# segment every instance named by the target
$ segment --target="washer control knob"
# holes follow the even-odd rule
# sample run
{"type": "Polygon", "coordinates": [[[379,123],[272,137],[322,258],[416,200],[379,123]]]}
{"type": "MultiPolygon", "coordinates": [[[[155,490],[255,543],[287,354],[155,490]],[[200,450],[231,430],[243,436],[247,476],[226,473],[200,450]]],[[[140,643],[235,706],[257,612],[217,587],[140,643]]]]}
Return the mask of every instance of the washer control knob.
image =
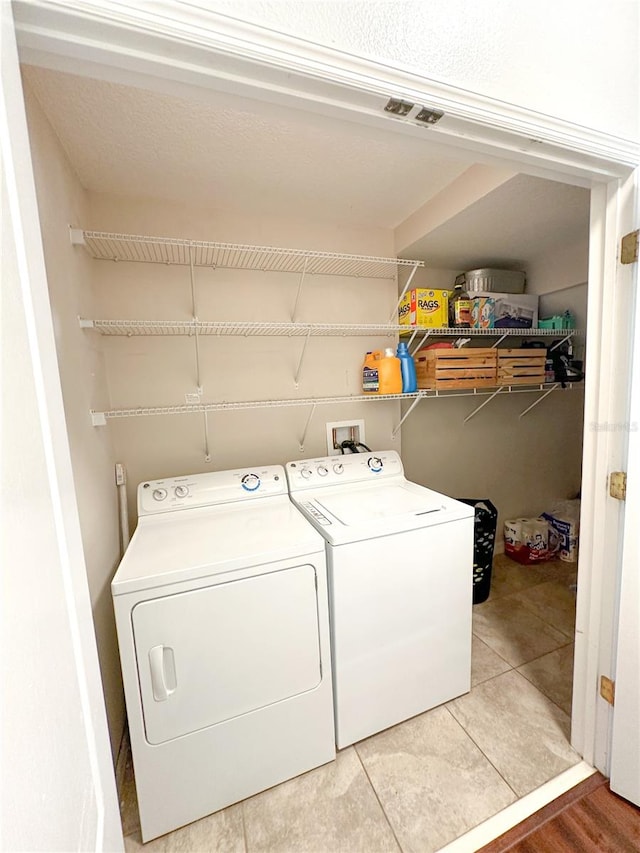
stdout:
{"type": "Polygon", "coordinates": [[[246,490],[252,492],[258,489],[260,485],[260,479],[258,475],[253,473],[249,473],[244,475],[241,481],[242,487],[246,490]]]}
{"type": "Polygon", "coordinates": [[[383,464],[382,460],[378,457],[370,457],[368,460],[368,467],[374,472],[378,472],[382,470],[383,464]]]}
{"type": "Polygon", "coordinates": [[[181,498],[188,496],[189,490],[186,485],[179,485],[174,488],[174,493],[176,497],[181,498]]]}
{"type": "Polygon", "coordinates": [[[305,479],[309,479],[312,475],[312,471],[309,467],[305,467],[300,470],[301,476],[305,479]]]}
{"type": "Polygon", "coordinates": [[[324,465],[321,465],[317,467],[317,471],[318,475],[323,477],[328,475],[328,468],[324,465]]]}
{"type": "Polygon", "coordinates": [[[163,501],[167,496],[167,490],[163,488],[158,488],[153,491],[152,495],[154,500],[159,501],[163,501]]]}
{"type": "Polygon", "coordinates": [[[341,475],[344,471],[344,467],[343,463],[339,462],[333,465],[333,470],[336,474],[341,475]]]}

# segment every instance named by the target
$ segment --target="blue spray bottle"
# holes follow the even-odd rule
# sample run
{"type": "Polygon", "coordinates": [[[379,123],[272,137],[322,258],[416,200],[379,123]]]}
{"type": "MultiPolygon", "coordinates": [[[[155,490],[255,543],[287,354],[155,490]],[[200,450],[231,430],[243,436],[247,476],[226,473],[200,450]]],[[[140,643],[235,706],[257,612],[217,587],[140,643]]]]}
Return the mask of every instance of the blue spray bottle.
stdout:
{"type": "Polygon", "coordinates": [[[402,389],[403,393],[411,393],[417,391],[417,381],[415,364],[413,359],[408,350],[407,343],[399,341],[396,356],[400,359],[402,378],[402,389]]]}

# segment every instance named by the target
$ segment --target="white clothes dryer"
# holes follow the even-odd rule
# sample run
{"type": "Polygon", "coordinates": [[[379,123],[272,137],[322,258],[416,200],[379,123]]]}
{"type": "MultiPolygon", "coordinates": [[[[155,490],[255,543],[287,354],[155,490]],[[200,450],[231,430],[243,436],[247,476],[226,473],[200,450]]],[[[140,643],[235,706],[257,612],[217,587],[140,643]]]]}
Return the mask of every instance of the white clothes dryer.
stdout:
{"type": "Polygon", "coordinates": [[[474,508],[407,480],[398,453],[389,451],[380,453],[355,454],[286,463],[290,497],[327,541],[332,652],[337,747],[341,748],[456,697],[470,690],[474,508]]]}
{"type": "Polygon", "coordinates": [[[143,840],[151,839],[333,759],[335,755],[325,552],[324,541],[289,500],[283,466],[192,475],[143,483],[138,487],[138,526],[112,582],[112,587],[143,840]]]}

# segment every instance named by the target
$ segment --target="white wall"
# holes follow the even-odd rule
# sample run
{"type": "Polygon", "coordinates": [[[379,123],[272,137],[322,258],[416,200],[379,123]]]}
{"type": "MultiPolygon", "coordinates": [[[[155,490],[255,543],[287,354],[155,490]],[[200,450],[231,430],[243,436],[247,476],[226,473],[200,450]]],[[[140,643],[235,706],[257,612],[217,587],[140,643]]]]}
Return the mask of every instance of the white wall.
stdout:
{"type": "Polygon", "coordinates": [[[540,295],[540,317],[549,317],[569,309],[576,317],[576,326],[581,329],[586,329],[588,262],[588,236],[581,238],[556,248],[553,252],[545,251],[531,261],[527,271],[527,290],[540,295]]]}
{"type": "MultiPolygon", "coordinates": [[[[1,740],[2,792],[2,849],[14,851],[63,850],[91,844],[97,833],[98,807],[94,794],[79,687],[74,662],[74,640],[62,578],[64,574],[57,536],[55,509],[48,490],[48,475],[20,288],[10,218],[3,216],[2,243],[3,268],[0,341],[2,364],[2,621],[2,717],[1,740]]],[[[3,180],[2,210],[8,212],[3,180]]]]}
{"type": "Polygon", "coordinates": [[[197,5],[334,48],[413,70],[423,76],[614,135],[634,139],[640,138],[639,56],[640,30],[640,5],[634,0],[537,0],[531,4],[506,0],[484,0],[475,3],[468,0],[396,0],[392,2],[325,0],[274,0],[265,3],[254,0],[203,0],[197,5]]]}
{"type": "MultiPolygon", "coordinates": [[[[144,479],[286,461],[327,455],[325,422],[364,418],[367,442],[372,448],[400,448],[400,438],[390,438],[400,416],[398,402],[319,405],[309,427],[303,452],[298,448],[311,407],[273,408],[208,414],[211,462],[205,462],[203,414],[109,420],[105,428],[112,436],[118,457],[128,468],[131,517],[135,521],[135,488],[144,479]]],[[[304,341],[303,337],[202,337],[201,342],[201,375],[204,401],[238,401],[357,395],[361,393],[361,369],[365,351],[395,344],[389,337],[312,338],[308,344],[297,389],[293,383],[304,341]]],[[[386,256],[393,256],[393,236],[391,230],[346,228],[312,220],[313,204],[307,217],[285,220],[236,214],[151,199],[137,199],[91,194],[91,229],[386,256]]],[[[194,340],[183,337],[102,337],[96,345],[103,348],[112,408],[185,404],[185,394],[196,390],[194,340]]],[[[102,318],[190,319],[191,312],[189,268],[93,261],[98,315],[102,318]]],[[[196,268],[198,316],[202,320],[290,322],[299,282],[298,274],[196,268]]],[[[397,283],[393,280],[370,280],[307,275],[299,302],[298,320],[312,322],[387,323],[396,303],[397,283]]]]}
{"type": "Polygon", "coordinates": [[[3,3],[0,16],[1,63],[0,134],[2,152],[0,358],[2,396],[0,421],[2,488],[0,499],[2,590],[0,598],[0,644],[2,668],[2,712],[0,720],[1,824],[2,849],[15,851],[122,850],[122,837],[92,620],[48,294],[26,120],[9,5],[3,3]]]}
{"type": "MultiPolygon", "coordinates": [[[[537,515],[558,500],[574,497],[580,488],[583,417],[583,393],[579,390],[554,393],[521,419],[519,414],[535,400],[535,395],[522,393],[495,399],[465,424],[463,419],[487,398],[481,397],[431,399],[423,401],[403,425],[403,457],[408,477],[455,497],[489,498],[499,510],[498,540],[502,540],[502,524],[505,518],[537,515]]],[[[527,271],[527,292],[551,291],[570,282],[584,281],[588,247],[586,239],[568,262],[564,248],[554,253],[548,253],[527,271]]],[[[575,314],[582,329],[586,320],[586,284],[540,298],[547,315],[570,308],[575,314]]],[[[443,287],[455,277],[456,271],[428,270],[421,272],[421,280],[434,287],[443,287]]],[[[583,338],[574,355],[581,358],[583,338]]]]}
{"type": "Polygon", "coordinates": [[[68,225],[88,217],[87,198],[37,101],[26,90],[26,98],[30,136],[58,360],[91,601],[114,758],[117,754],[124,725],[124,704],[110,588],[110,582],[119,560],[120,548],[113,452],[110,434],[93,429],[88,412],[90,408],[106,406],[108,399],[102,355],[96,341],[79,329],[78,316],[92,313],[93,297],[90,260],[70,245],[68,225]]]}

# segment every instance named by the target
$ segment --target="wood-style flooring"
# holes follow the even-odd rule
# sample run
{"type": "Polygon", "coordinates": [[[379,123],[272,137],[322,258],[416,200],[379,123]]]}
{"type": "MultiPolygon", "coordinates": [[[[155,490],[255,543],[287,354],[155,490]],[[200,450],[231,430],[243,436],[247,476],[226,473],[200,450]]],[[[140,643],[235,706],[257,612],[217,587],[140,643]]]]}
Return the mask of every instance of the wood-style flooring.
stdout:
{"type": "Polygon", "coordinates": [[[640,849],[640,810],[610,791],[607,778],[597,773],[481,849],[478,853],[554,853],[638,853],[640,849]]]}

